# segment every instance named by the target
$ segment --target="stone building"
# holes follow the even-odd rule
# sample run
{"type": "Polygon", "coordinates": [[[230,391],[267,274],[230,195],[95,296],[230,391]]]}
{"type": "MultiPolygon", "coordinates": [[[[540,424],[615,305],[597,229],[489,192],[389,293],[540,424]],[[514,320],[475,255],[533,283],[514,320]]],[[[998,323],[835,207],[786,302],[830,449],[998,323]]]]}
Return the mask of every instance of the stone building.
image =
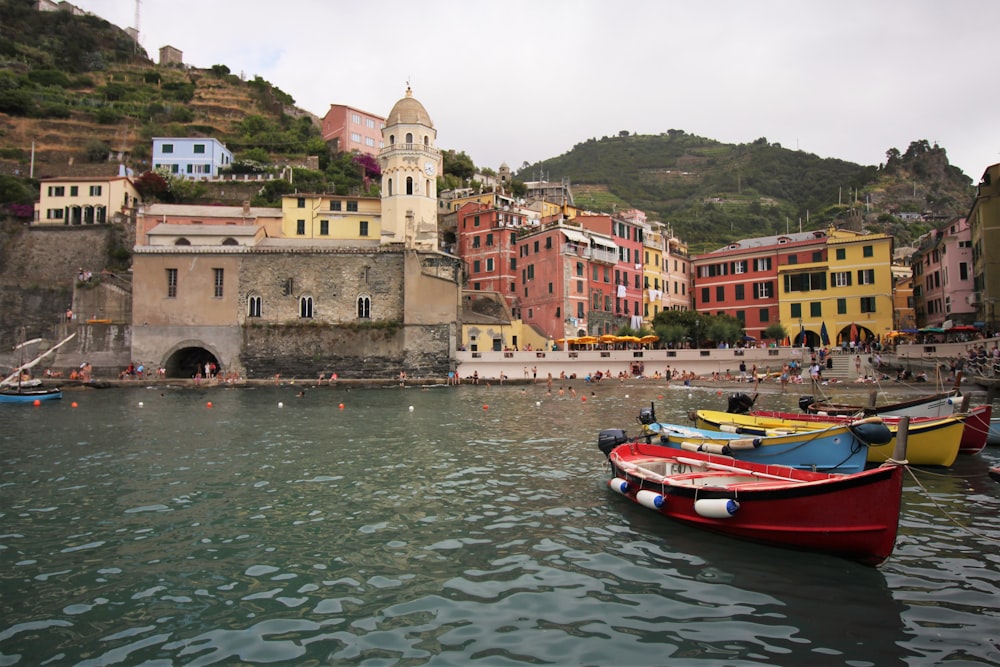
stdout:
{"type": "Polygon", "coordinates": [[[434,146],[435,130],[423,106],[408,91],[389,114],[384,132],[386,147],[379,156],[383,171],[379,242],[334,236],[289,233],[287,224],[276,237],[259,224],[170,224],[169,219],[148,231],[146,244],[134,247],[132,359],[149,367],[164,367],[169,377],[192,377],[208,364],[247,377],[314,377],[335,373],[342,378],[392,377],[404,370],[408,375],[442,377],[454,368],[460,330],[462,268],[458,259],[437,250],[436,177],[441,155],[434,146]]]}

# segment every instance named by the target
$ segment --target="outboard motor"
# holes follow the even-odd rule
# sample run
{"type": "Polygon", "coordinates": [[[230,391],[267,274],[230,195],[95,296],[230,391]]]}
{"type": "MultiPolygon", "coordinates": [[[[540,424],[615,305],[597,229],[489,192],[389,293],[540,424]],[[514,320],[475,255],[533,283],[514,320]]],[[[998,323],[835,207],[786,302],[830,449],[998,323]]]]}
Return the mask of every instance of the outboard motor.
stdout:
{"type": "Polygon", "coordinates": [[[753,406],[755,399],[742,392],[730,394],[728,401],[727,413],[734,414],[746,414],[753,406]]]}
{"type": "Polygon", "coordinates": [[[653,424],[657,421],[656,418],[654,404],[651,402],[650,408],[641,408],[638,419],[640,424],[645,425],[653,424]]]}
{"type": "Polygon", "coordinates": [[[599,432],[598,443],[599,449],[608,457],[612,450],[618,446],[628,441],[629,439],[626,433],[623,429],[604,429],[599,432]]]}
{"type": "Polygon", "coordinates": [[[814,397],[810,396],[801,396],[798,400],[798,404],[800,409],[804,412],[809,413],[809,408],[815,401],[814,397]]]}

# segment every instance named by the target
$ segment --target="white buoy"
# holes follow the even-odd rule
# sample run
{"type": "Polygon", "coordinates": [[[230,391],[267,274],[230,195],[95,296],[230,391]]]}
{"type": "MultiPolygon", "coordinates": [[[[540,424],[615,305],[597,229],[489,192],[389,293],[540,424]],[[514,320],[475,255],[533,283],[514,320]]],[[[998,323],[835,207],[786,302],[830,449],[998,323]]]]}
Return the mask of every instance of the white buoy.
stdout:
{"type": "Polygon", "coordinates": [[[536,401],[536,407],[541,405],[541,402],[540,401],[536,401]]]}
{"type": "Polygon", "coordinates": [[[279,408],[283,408],[284,406],[283,402],[280,402],[279,400],[278,405],[279,408]]]}
{"type": "Polygon", "coordinates": [[[144,404],[141,400],[138,404],[138,407],[142,408],[143,406],[144,408],[144,404]]]}
{"type": "Polygon", "coordinates": [[[650,509],[659,510],[662,506],[665,500],[662,495],[653,491],[644,489],[637,492],[636,497],[636,501],[641,505],[650,509]]]}
{"type": "Polygon", "coordinates": [[[718,498],[716,499],[699,499],[694,502],[694,509],[698,515],[708,518],[716,518],[720,519],[732,517],[739,509],[739,502],[734,499],[726,498],[718,498]]]}
{"type": "Polygon", "coordinates": [[[414,406],[410,405],[408,408],[409,412],[413,412],[414,410],[414,406]]]}
{"type": "Polygon", "coordinates": [[[629,398],[629,395],[627,394],[625,394],[624,398],[627,399],[629,398]]]}

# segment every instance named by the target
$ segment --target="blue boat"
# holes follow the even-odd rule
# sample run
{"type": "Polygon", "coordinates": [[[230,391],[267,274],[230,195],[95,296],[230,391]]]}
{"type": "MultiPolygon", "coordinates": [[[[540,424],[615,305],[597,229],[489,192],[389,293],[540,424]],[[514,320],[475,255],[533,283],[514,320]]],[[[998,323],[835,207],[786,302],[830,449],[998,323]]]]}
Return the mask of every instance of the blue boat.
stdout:
{"type": "Polygon", "coordinates": [[[62,390],[58,388],[22,388],[14,387],[0,389],[0,403],[33,403],[37,401],[57,400],[62,398],[62,390]]]}
{"type": "MultiPolygon", "coordinates": [[[[649,442],[658,438],[659,444],[684,450],[726,455],[738,460],[767,464],[785,465],[799,469],[849,474],[864,471],[868,455],[868,445],[885,444],[893,438],[889,428],[876,416],[849,423],[832,424],[828,427],[806,432],[748,437],[739,434],[725,433],[656,421],[654,412],[651,408],[642,410],[639,419],[644,428],[644,435],[637,438],[649,442]]],[[[599,441],[600,449],[612,448],[615,441],[624,442],[628,440],[623,431],[611,430],[600,432],[599,441]]]]}

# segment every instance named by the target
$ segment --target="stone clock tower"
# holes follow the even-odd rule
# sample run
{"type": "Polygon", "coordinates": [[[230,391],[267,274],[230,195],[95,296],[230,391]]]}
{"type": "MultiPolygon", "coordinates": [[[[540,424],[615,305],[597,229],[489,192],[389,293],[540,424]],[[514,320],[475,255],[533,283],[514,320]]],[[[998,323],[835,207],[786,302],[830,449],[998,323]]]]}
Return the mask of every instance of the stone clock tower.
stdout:
{"type": "Polygon", "coordinates": [[[438,246],[436,180],[442,166],[441,153],[435,146],[436,131],[430,118],[423,105],[413,97],[411,89],[407,87],[405,96],[396,103],[388,115],[382,134],[384,146],[378,155],[382,176],[381,244],[402,244],[407,249],[436,250],[438,246]]]}

